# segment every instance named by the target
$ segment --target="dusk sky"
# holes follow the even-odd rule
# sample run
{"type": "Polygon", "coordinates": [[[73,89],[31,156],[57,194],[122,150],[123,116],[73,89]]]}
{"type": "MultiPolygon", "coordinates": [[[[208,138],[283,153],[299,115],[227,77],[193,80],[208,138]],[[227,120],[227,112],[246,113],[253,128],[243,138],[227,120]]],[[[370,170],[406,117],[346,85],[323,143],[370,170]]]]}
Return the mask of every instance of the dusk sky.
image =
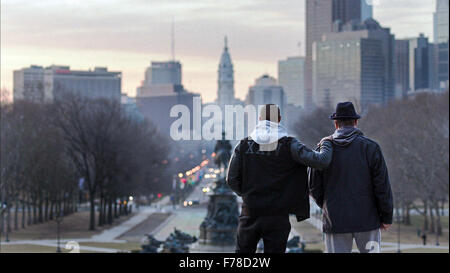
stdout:
{"type": "MultiPolygon", "coordinates": [[[[277,61],[304,52],[305,0],[229,0],[225,1],[209,0],[57,0],[1,0],[1,87],[12,91],[12,71],[33,64],[47,66],[53,64],[70,65],[72,69],[87,69],[96,66],[107,66],[110,71],[122,71],[122,91],[133,96],[144,77],[144,71],[152,61],[162,61],[170,59],[170,32],[172,17],[175,22],[175,43],[176,59],[182,62],[183,70],[183,84],[188,91],[201,93],[204,102],[214,101],[217,93],[217,67],[223,47],[223,37],[227,35],[235,72],[235,88],[237,97],[243,99],[256,78],[265,73],[277,77],[277,61]]],[[[383,27],[390,27],[396,38],[414,37],[422,32],[432,40],[435,0],[374,0],[374,17],[383,27]]]]}

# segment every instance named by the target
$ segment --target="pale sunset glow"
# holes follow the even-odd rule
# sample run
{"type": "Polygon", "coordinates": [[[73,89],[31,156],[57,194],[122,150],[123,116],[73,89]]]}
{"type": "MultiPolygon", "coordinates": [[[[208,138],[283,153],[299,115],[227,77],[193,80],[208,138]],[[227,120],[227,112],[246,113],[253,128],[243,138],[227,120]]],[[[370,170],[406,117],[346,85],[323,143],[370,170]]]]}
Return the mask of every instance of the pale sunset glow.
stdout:
{"type": "MultiPolygon", "coordinates": [[[[223,47],[223,36],[228,35],[230,52],[235,70],[235,88],[237,97],[243,99],[256,78],[265,72],[276,77],[278,60],[304,53],[304,47],[299,48],[298,43],[304,44],[305,3],[301,0],[270,1],[266,0],[215,1],[207,0],[184,1],[176,0],[43,0],[39,1],[19,0],[1,0],[1,87],[12,92],[13,71],[33,64],[45,66],[53,64],[68,65],[73,69],[87,69],[105,65],[111,71],[122,71],[122,92],[133,96],[144,77],[144,71],[152,61],[164,61],[170,59],[171,53],[170,28],[173,19],[175,23],[175,56],[183,65],[183,84],[187,90],[201,94],[204,102],[215,101],[217,94],[217,68],[223,47]]],[[[434,1],[408,0],[379,0],[374,7],[374,17],[383,26],[390,27],[397,38],[413,37],[422,32],[432,40],[432,14],[435,8],[434,1]]]]}

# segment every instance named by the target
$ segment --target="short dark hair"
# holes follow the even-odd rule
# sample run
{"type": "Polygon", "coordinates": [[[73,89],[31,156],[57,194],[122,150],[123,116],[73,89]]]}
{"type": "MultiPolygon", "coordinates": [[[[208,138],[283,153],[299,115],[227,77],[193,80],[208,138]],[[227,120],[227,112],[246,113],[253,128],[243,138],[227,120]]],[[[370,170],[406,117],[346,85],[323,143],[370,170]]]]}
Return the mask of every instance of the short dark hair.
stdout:
{"type": "Polygon", "coordinates": [[[274,104],[267,104],[263,106],[260,111],[260,116],[261,120],[266,120],[274,122],[279,122],[281,119],[280,110],[278,106],[274,104]],[[272,112],[272,116],[271,114],[272,112]]]}
{"type": "Polygon", "coordinates": [[[341,127],[349,126],[353,126],[355,125],[357,120],[355,119],[339,119],[337,120],[336,121],[338,126],[341,127]]]}

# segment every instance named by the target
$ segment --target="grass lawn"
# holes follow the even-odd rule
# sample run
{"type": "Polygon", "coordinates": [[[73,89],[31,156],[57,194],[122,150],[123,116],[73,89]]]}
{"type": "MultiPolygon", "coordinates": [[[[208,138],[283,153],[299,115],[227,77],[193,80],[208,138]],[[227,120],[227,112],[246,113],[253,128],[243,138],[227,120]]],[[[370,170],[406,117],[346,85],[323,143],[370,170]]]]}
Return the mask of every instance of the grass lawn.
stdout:
{"type": "Polygon", "coordinates": [[[141,243],[136,242],[118,243],[113,243],[93,242],[82,242],[81,241],[80,246],[86,246],[104,248],[108,248],[122,250],[126,251],[137,250],[141,250],[141,243]]]}
{"type": "MultiPolygon", "coordinates": [[[[411,218],[411,225],[407,226],[403,224],[400,225],[400,239],[401,243],[412,244],[422,244],[422,239],[417,236],[417,230],[422,229],[423,225],[423,216],[413,215],[411,218]]],[[[443,235],[439,237],[439,241],[441,245],[449,245],[449,217],[444,215],[441,219],[443,230],[443,235]]],[[[382,241],[391,242],[397,242],[397,236],[398,224],[394,222],[390,230],[386,232],[382,232],[382,241]]],[[[427,244],[431,244],[434,245],[436,241],[436,235],[434,234],[427,233],[427,244]]]]}
{"type": "MultiPolygon", "coordinates": [[[[408,249],[402,250],[402,253],[449,253],[449,251],[445,249],[436,249],[419,248],[415,249],[408,249]]],[[[383,251],[383,253],[397,253],[397,251],[395,250],[393,251],[383,251]]]]}
{"type": "MultiPolygon", "coordinates": [[[[43,246],[28,244],[10,245],[3,245],[2,243],[1,248],[1,253],[56,253],[56,249],[55,247],[43,246]]],[[[66,253],[69,251],[65,249],[63,245],[61,245],[61,246],[62,253],[66,253]]],[[[80,249],[80,253],[96,253],[96,252],[81,250],[80,249]]]]}
{"type": "MultiPolygon", "coordinates": [[[[324,251],[325,248],[322,237],[322,232],[310,224],[306,220],[299,223],[295,220],[295,217],[290,217],[292,229],[295,229],[306,243],[306,250],[319,250],[324,251]]],[[[423,221],[421,216],[411,216],[412,225],[410,226],[401,225],[400,239],[402,244],[422,244],[422,239],[417,236],[417,229],[423,226],[423,221]]],[[[441,219],[443,226],[443,236],[438,237],[441,246],[449,246],[449,216],[441,217],[441,219]]],[[[382,231],[382,242],[397,242],[397,223],[394,223],[389,231],[382,231]]],[[[419,248],[417,249],[407,249],[402,252],[406,253],[448,253],[449,249],[425,249],[419,248]]],[[[427,243],[429,245],[435,245],[436,237],[434,234],[428,234],[427,243]]],[[[394,253],[397,251],[388,251],[386,253],[394,253]]],[[[354,243],[354,248],[356,247],[354,243]]]]}
{"type": "MultiPolygon", "coordinates": [[[[131,214],[115,219],[113,225],[106,225],[102,227],[97,226],[95,231],[88,231],[89,219],[89,211],[81,211],[65,217],[60,224],[61,238],[88,238],[125,221],[130,218],[133,214],[131,214]]],[[[55,239],[56,235],[57,225],[55,221],[49,221],[49,222],[28,226],[24,229],[14,230],[9,234],[9,240],[12,241],[27,240],[50,239],[55,239]]],[[[1,240],[5,241],[5,235],[3,232],[1,240]]],[[[97,219],[98,213],[96,213],[96,222],[97,219]]]]}
{"type": "MultiPolygon", "coordinates": [[[[56,247],[35,245],[33,244],[6,245],[4,245],[3,243],[1,246],[1,253],[56,253],[56,247]]],[[[140,250],[142,246],[138,243],[109,243],[87,242],[79,243],[80,247],[85,246],[114,249],[126,251],[136,250],[140,250]]],[[[80,249],[80,253],[98,253],[100,252],[91,251],[80,249]]],[[[70,252],[64,248],[64,244],[61,244],[61,249],[64,254],[70,252]]]]}
{"type": "Polygon", "coordinates": [[[306,221],[298,222],[296,221],[295,217],[291,216],[290,218],[291,226],[292,229],[295,229],[300,236],[303,241],[305,241],[306,245],[305,250],[319,250],[324,251],[325,249],[323,242],[322,232],[306,221]]]}

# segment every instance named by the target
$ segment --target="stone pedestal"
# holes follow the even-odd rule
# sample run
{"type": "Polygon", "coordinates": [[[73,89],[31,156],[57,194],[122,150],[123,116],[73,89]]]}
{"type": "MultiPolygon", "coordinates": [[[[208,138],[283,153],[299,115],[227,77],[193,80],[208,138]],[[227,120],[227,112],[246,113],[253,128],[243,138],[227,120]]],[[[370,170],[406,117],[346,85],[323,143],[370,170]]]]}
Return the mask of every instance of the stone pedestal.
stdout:
{"type": "Polygon", "coordinates": [[[190,249],[190,253],[235,253],[235,245],[218,246],[200,243],[201,242],[196,242],[198,243],[193,244],[190,249]]]}
{"type": "Polygon", "coordinates": [[[238,223],[239,211],[236,196],[228,187],[225,183],[225,180],[222,178],[217,181],[217,185],[210,197],[207,214],[203,222],[201,223],[200,228],[199,245],[206,245],[218,247],[224,247],[228,249],[234,249],[236,238],[236,232],[238,223]]]}

